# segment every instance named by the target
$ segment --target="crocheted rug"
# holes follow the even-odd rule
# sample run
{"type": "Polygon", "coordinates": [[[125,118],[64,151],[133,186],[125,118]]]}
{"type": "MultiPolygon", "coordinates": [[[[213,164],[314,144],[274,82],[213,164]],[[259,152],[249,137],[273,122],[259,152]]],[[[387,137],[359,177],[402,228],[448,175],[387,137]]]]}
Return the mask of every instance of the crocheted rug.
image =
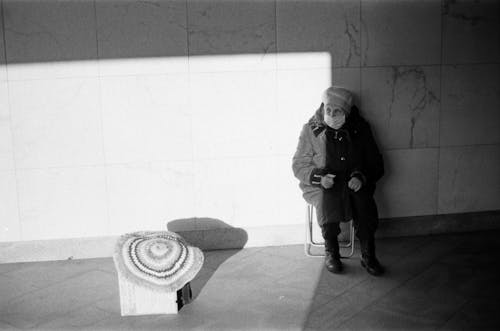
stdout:
{"type": "Polygon", "coordinates": [[[203,265],[204,259],[202,251],[198,248],[190,245],[179,235],[173,232],[165,231],[147,231],[124,234],[118,239],[113,257],[116,266],[121,275],[125,277],[137,285],[144,286],[161,291],[173,292],[180,289],[195,277],[203,265]]]}

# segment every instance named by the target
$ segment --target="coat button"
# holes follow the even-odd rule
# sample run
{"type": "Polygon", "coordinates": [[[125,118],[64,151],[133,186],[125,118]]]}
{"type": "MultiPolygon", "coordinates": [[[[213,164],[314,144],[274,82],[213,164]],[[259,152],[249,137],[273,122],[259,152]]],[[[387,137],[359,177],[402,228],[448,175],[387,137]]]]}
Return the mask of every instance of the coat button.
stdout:
{"type": "Polygon", "coordinates": [[[341,157],[341,159],[340,157],[341,161],[345,161],[345,157],[341,157]]]}

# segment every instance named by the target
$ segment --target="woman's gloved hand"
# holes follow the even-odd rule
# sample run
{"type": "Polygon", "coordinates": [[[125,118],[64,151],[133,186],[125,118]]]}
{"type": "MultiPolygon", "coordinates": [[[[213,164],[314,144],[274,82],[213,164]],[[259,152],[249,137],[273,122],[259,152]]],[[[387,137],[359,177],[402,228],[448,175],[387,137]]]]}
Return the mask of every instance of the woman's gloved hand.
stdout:
{"type": "Polygon", "coordinates": [[[355,192],[357,192],[362,186],[362,181],[355,177],[352,177],[349,181],[347,186],[355,192]]]}
{"type": "Polygon", "coordinates": [[[334,184],[334,181],[335,175],[331,174],[326,174],[326,175],[321,177],[321,184],[323,187],[323,188],[327,189],[331,188],[334,184]]]}

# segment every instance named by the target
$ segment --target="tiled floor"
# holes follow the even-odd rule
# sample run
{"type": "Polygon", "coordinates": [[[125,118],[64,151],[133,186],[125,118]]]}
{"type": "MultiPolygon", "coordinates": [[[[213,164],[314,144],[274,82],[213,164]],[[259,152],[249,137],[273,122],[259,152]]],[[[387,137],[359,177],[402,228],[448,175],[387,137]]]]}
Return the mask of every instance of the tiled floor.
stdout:
{"type": "Polygon", "coordinates": [[[329,330],[337,329],[358,330],[385,330],[389,329],[412,330],[436,329],[457,330],[500,329],[500,311],[498,307],[500,273],[496,272],[500,257],[500,232],[489,232],[406,238],[382,239],[378,241],[379,257],[388,269],[387,275],[378,278],[368,275],[359,265],[359,253],[347,261],[345,273],[341,275],[330,274],[323,268],[322,259],[306,258],[302,246],[289,246],[206,252],[206,261],[202,270],[192,284],[195,300],[183,308],[178,315],[160,315],[129,317],[120,317],[117,277],[111,258],[99,259],[0,265],[0,329],[66,330],[71,329],[106,330],[329,330]]]}

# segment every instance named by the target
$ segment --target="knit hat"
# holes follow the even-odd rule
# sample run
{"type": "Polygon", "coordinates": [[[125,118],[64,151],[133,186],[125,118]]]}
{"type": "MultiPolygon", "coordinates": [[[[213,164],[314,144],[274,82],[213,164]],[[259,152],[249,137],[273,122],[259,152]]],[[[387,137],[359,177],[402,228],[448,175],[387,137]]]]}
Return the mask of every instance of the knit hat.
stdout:
{"type": "Polygon", "coordinates": [[[192,280],[201,269],[204,259],[203,253],[198,248],[191,246],[179,235],[173,232],[165,231],[146,231],[124,234],[118,239],[113,257],[116,266],[121,275],[136,284],[154,289],[159,291],[174,292],[184,287],[188,282],[192,280]]]}
{"type": "Polygon", "coordinates": [[[334,105],[334,107],[338,107],[344,111],[346,115],[348,115],[353,104],[353,97],[351,92],[345,88],[338,86],[331,86],[323,92],[322,101],[324,104],[329,103],[334,105]]]}

